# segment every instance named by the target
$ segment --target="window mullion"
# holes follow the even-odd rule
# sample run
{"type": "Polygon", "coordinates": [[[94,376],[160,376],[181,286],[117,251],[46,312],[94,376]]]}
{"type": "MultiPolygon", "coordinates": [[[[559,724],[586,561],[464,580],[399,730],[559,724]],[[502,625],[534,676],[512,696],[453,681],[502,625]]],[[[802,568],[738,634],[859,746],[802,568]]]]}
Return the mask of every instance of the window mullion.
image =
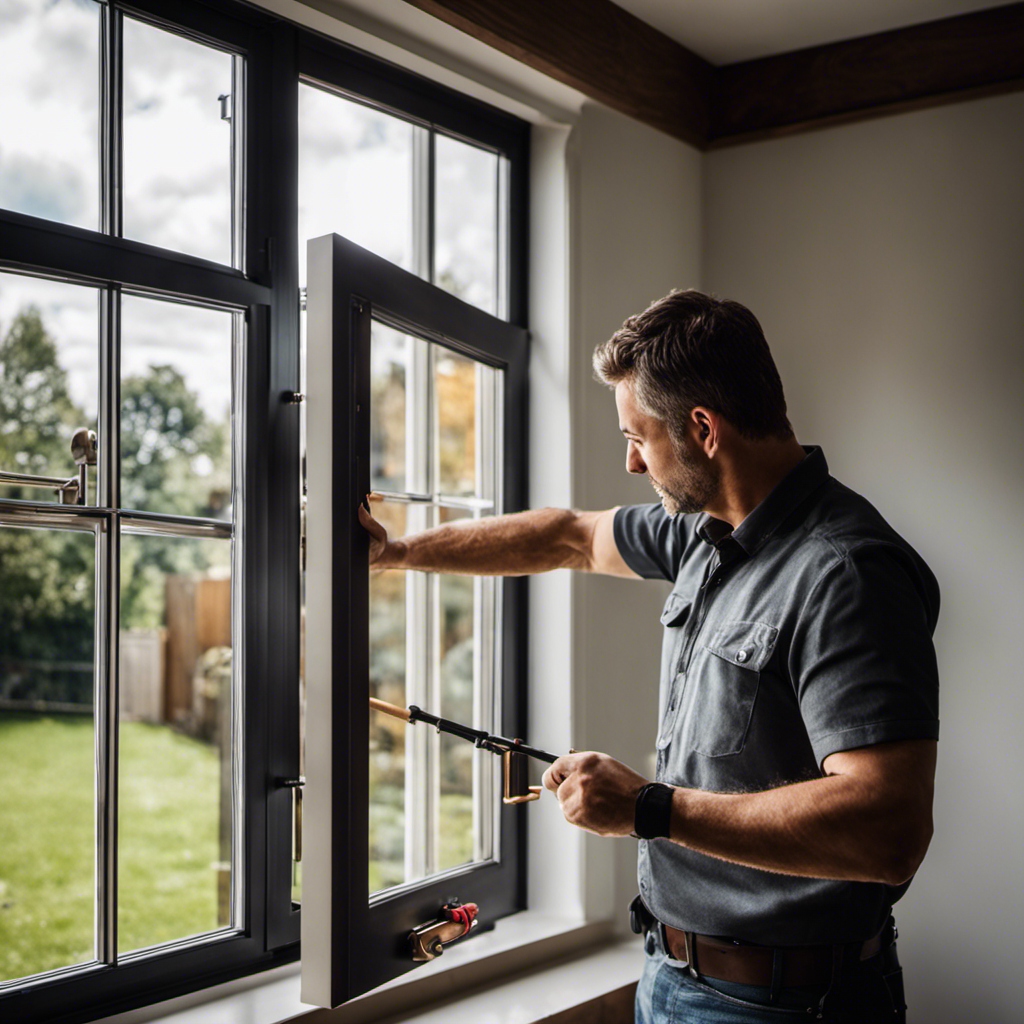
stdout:
{"type": "Polygon", "coordinates": [[[112,286],[101,291],[100,324],[100,399],[97,425],[98,441],[97,505],[110,510],[99,543],[97,566],[97,627],[100,640],[96,687],[97,853],[97,951],[100,961],[116,965],[118,952],[117,917],[119,771],[118,766],[119,726],[119,633],[120,489],[120,286],[112,286]]]}
{"type": "MultiPolygon", "coordinates": [[[[431,751],[438,741],[437,736],[426,729],[412,729],[407,732],[405,870],[407,879],[426,877],[433,863],[433,836],[431,751]]],[[[413,489],[420,493],[433,493],[433,475],[430,464],[432,407],[429,346],[417,340],[410,346],[407,406],[412,429],[408,431],[407,468],[413,489]]],[[[433,698],[431,680],[434,655],[432,602],[433,574],[414,572],[409,575],[407,634],[407,700],[430,710],[433,698]]],[[[408,506],[410,532],[417,532],[434,525],[433,505],[415,503],[408,506]]]]}
{"type": "Polygon", "coordinates": [[[122,72],[123,63],[122,32],[123,15],[111,2],[103,5],[101,26],[102,36],[101,55],[101,224],[103,233],[116,237],[122,235],[122,119],[123,105],[122,72]]]}
{"type": "Polygon", "coordinates": [[[507,157],[500,156],[497,161],[497,208],[495,212],[497,222],[496,241],[497,239],[496,282],[496,315],[501,319],[509,319],[510,273],[509,216],[509,181],[510,163],[507,157]]]}
{"type": "MultiPolygon", "coordinates": [[[[438,428],[438,402],[435,389],[437,346],[429,343],[416,346],[425,351],[424,367],[420,387],[424,407],[423,452],[426,471],[423,478],[426,492],[435,497],[430,507],[430,526],[440,525],[440,505],[435,502],[440,486],[438,428]]],[[[426,767],[424,799],[426,826],[424,845],[427,849],[425,877],[437,872],[440,850],[440,732],[431,733],[426,767]]],[[[426,665],[427,707],[438,709],[433,713],[444,715],[440,703],[441,692],[440,665],[442,645],[442,618],[440,608],[440,574],[431,572],[428,576],[429,598],[425,623],[429,640],[429,660],[426,665]]],[[[433,131],[430,135],[431,168],[433,164],[433,131]]],[[[431,269],[433,263],[431,230],[431,269]]],[[[432,175],[430,190],[432,207],[432,175]]]]}
{"type": "Polygon", "coordinates": [[[412,243],[413,273],[428,281],[433,281],[433,222],[434,218],[433,169],[434,134],[431,129],[416,127],[413,132],[412,175],[412,243]]]}
{"type": "Polygon", "coordinates": [[[118,513],[107,515],[98,540],[96,603],[97,609],[96,620],[99,648],[96,664],[95,700],[96,714],[97,888],[97,956],[103,963],[116,965],[118,948],[117,928],[118,726],[119,686],[119,569],[120,525],[118,513]]]}

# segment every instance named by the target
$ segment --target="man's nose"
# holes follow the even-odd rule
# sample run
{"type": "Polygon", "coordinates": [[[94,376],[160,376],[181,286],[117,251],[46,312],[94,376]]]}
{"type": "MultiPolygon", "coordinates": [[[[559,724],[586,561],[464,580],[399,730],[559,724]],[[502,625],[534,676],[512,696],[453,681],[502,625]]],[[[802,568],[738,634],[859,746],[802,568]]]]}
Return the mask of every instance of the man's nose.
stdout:
{"type": "Polygon", "coordinates": [[[633,444],[629,443],[627,447],[627,457],[626,464],[627,472],[641,475],[646,473],[646,465],[633,444]]]}

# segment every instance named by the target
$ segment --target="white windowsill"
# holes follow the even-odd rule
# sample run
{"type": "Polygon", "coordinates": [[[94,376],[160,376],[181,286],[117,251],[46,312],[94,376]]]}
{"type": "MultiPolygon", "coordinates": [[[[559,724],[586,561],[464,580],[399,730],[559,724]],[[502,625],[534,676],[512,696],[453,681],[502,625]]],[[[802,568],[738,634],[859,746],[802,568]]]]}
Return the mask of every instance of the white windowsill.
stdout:
{"type": "Polygon", "coordinates": [[[609,922],[583,923],[528,910],[497,922],[494,929],[464,944],[451,946],[441,957],[334,1010],[312,1008],[300,1000],[300,964],[295,964],[104,1019],[103,1024],[275,1024],[288,1020],[307,1024],[364,1024],[395,1019],[434,1024],[443,1018],[446,1024],[477,1024],[483,1018],[494,1024],[526,1024],[615,990],[638,979],[642,964],[640,939],[616,939],[609,922]]]}

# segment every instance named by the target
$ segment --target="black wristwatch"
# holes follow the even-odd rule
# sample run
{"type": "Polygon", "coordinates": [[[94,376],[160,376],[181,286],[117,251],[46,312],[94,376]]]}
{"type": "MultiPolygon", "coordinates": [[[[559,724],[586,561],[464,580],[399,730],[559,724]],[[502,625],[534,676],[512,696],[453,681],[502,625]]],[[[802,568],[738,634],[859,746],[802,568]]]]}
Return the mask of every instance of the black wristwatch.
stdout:
{"type": "Polygon", "coordinates": [[[665,838],[669,837],[673,794],[673,787],[663,783],[653,782],[643,786],[637,796],[635,808],[634,831],[637,837],[644,839],[665,838]]]}

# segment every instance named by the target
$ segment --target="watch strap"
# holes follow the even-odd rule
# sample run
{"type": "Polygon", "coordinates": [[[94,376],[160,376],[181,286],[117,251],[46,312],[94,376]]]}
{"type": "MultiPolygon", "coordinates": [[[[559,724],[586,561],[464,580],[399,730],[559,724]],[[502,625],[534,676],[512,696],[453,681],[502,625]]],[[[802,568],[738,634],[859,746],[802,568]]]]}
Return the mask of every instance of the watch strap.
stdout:
{"type": "Polygon", "coordinates": [[[641,839],[668,838],[670,834],[670,827],[673,792],[673,787],[663,783],[652,782],[643,786],[637,796],[635,808],[634,825],[635,834],[641,839]]]}

